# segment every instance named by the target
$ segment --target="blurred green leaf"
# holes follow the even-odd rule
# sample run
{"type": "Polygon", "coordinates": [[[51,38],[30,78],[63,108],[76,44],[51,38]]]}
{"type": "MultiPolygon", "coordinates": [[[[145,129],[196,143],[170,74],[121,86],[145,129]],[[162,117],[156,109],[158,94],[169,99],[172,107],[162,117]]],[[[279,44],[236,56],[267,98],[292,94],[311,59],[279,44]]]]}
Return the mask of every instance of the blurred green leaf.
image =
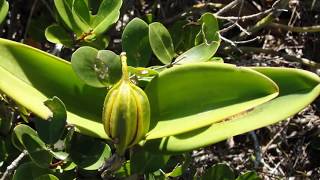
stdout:
{"type": "Polygon", "coordinates": [[[198,22],[201,24],[201,29],[196,38],[196,40],[195,44],[198,45],[202,43],[204,43],[207,45],[208,45],[215,41],[218,42],[220,41],[219,32],[219,28],[218,21],[215,16],[211,13],[206,13],[202,15],[198,22]]]}
{"type": "Polygon", "coordinates": [[[132,156],[131,154],[130,162],[131,174],[140,173],[150,173],[155,171],[164,167],[168,161],[170,157],[170,156],[167,155],[155,154],[151,152],[148,152],[139,147],[135,149],[134,150],[132,156]]]}
{"type": "Polygon", "coordinates": [[[249,172],[246,172],[243,174],[239,176],[238,176],[236,180],[261,180],[263,179],[259,177],[256,172],[251,171],[247,171],[249,172]]]}
{"type": "Polygon", "coordinates": [[[89,47],[81,47],[74,52],[71,59],[71,64],[75,72],[79,77],[81,79],[89,85],[95,87],[103,87],[110,86],[116,83],[121,77],[121,68],[120,57],[111,51],[107,50],[103,50],[97,51],[99,50],[89,47]]]}
{"type": "Polygon", "coordinates": [[[98,36],[107,30],[113,24],[118,20],[120,13],[120,9],[122,4],[122,0],[103,0],[100,5],[99,9],[94,19],[92,24],[93,32],[98,36]]]}
{"type": "Polygon", "coordinates": [[[80,167],[87,170],[96,170],[102,166],[104,164],[105,160],[109,158],[111,154],[111,150],[109,146],[107,144],[103,143],[100,141],[91,137],[86,136],[79,134],[74,134],[74,135],[71,142],[70,151],[70,156],[74,163],[78,165],[80,167]]]}
{"type": "Polygon", "coordinates": [[[152,54],[152,52],[149,41],[149,34],[148,36],[149,28],[147,23],[146,23],[142,20],[138,18],[135,18],[129,22],[125,28],[122,35],[122,47],[123,51],[127,53],[128,61],[128,65],[133,66],[145,66],[148,64],[152,54]]]}
{"type": "Polygon", "coordinates": [[[6,18],[9,8],[9,3],[5,0],[0,0],[0,25],[5,18],[6,18]]]}
{"type": "Polygon", "coordinates": [[[41,175],[35,178],[34,180],[59,180],[59,178],[58,178],[52,174],[43,174],[45,175],[41,175]]]}
{"type": "Polygon", "coordinates": [[[154,53],[160,61],[164,64],[170,64],[172,60],[175,55],[174,49],[172,41],[170,34],[166,28],[162,24],[158,22],[154,22],[149,25],[149,39],[151,47],[154,53]]]}
{"type": "Polygon", "coordinates": [[[86,4],[85,0],[73,0],[72,11],[73,17],[78,26],[82,29],[83,32],[87,33],[91,30],[90,23],[90,13],[89,9],[88,4],[86,4]]]}
{"type": "Polygon", "coordinates": [[[138,67],[134,67],[128,66],[128,71],[131,73],[135,74],[136,76],[145,77],[150,77],[155,76],[159,74],[158,72],[150,68],[138,67]]]}
{"type": "Polygon", "coordinates": [[[217,164],[213,166],[206,170],[205,174],[201,177],[200,176],[200,180],[234,180],[235,178],[234,174],[232,170],[228,165],[224,164],[217,164]]]}
{"type": "Polygon", "coordinates": [[[53,157],[49,152],[44,142],[38,137],[37,133],[33,129],[26,125],[22,124],[20,124],[15,127],[13,131],[18,140],[23,146],[27,151],[29,155],[33,162],[39,166],[44,168],[49,167],[53,157]]]}
{"type": "Polygon", "coordinates": [[[53,116],[46,120],[38,119],[37,118],[35,122],[36,128],[40,138],[46,143],[49,144],[53,144],[59,140],[62,135],[63,131],[64,133],[64,128],[66,124],[67,115],[65,106],[62,101],[58,98],[57,97],[53,97],[53,98],[46,101],[43,103],[52,111],[53,115],[53,116]]]}
{"type": "Polygon", "coordinates": [[[238,67],[229,64],[215,63],[199,63],[171,67],[161,72],[149,83],[145,90],[150,102],[151,108],[151,115],[150,130],[147,135],[146,140],[159,138],[190,131],[197,128],[204,127],[217,122],[222,121],[234,115],[244,113],[248,110],[268,101],[274,98],[278,95],[278,88],[276,84],[264,75],[248,68],[242,67],[238,67]],[[234,88],[238,89],[235,92],[234,88]]]}
{"type": "Polygon", "coordinates": [[[127,177],[131,175],[130,168],[131,164],[130,161],[126,161],[121,167],[121,168],[114,173],[116,177],[121,178],[127,177]]]}
{"type": "Polygon", "coordinates": [[[73,42],[72,38],[68,32],[66,32],[64,28],[59,25],[55,24],[53,24],[46,28],[45,32],[45,36],[48,41],[52,42],[52,43],[65,45],[67,47],[72,47],[73,43],[73,42]]]}
{"type": "Polygon", "coordinates": [[[53,173],[50,169],[41,168],[36,165],[32,162],[26,162],[18,167],[13,176],[13,180],[25,180],[27,176],[28,179],[35,179],[40,176],[43,175],[53,173]]]}

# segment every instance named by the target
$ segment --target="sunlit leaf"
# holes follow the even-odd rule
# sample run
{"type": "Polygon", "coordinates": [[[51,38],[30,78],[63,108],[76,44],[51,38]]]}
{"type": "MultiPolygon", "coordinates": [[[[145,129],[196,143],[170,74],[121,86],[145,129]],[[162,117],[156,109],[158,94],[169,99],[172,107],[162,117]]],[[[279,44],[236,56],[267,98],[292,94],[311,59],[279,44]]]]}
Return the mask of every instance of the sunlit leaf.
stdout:
{"type": "Polygon", "coordinates": [[[5,0],[0,0],[0,25],[2,22],[6,17],[9,9],[9,5],[7,1],[5,0]]]}

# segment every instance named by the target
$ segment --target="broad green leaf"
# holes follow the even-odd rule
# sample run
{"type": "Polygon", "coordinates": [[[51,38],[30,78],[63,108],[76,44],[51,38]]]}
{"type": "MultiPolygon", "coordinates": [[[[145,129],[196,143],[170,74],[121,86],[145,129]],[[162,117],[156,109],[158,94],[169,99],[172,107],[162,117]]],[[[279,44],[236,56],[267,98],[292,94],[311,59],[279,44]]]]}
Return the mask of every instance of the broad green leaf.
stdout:
{"type": "Polygon", "coordinates": [[[128,65],[133,66],[145,66],[148,64],[152,54],[152,52],[149,41],[149,34],[148,36],[149,28],[147,23],[146,23],[142,20],[138,18],[135,18],[129,22],[125,28],[122,35],[122,47],[123,51],[127,53],[128,61],[128,65]]]}
{"type": "Polygon", "coordinates": [[[272,99],[278,95],[278,88],[276,84],[264,75],[248,68],[242,67],[238,67],[229,64],[211,63],[199,63],[177,66],[163,71],[150,82],[145,90],[150,102],[151,108],[151,115],[150,132],[146,135],[148,140],[172,135],[190,131],[197,128],[204,127],[216,122],[222,121],[235,115],[243,113],[255,107],[272,99]]]}
{"type": "Polygon", "coordinates": [[[168,161],[170,157],[169,155],[155,154],[151,152],[148,152],[144,150],[141,148],[135,148],[133,152],[130,159],[131,174],[140,173],[150,173],[155,171],[164,167],[168,161]]]}
{"type": "Polygon", "coordinates": [[[172,41],[170,34],[166,28],[162,24],[158,22],[155,22],[149,25],[149,39],[151,47],[154,53],[161,62],[165,64],[170,64],[172,60],[175,55],[174,49],[172,41]]]}
{"type": "Polygon", "coordinates": [[[219,30],[218,22],[215,16],[211,13],[204,13],[199,20],[199,22],[201,25],[201,29],[196,38],[196,40],[195,44],[198,45],[202,43],[204,43],[208,45],[212,43],[214,41],[220,41],[219,32],[218,34],[219,30]]]}
{"type": "Polygon", "coordinates": [[[249,172],[246,172],[243,174],[239,176],[238,176],[236,180],[261,180],[263,179],[259,177],[256,172],[252,171],[247,171],[249,172]]]}
{"type": "Polygon", "coordinates": [[[87,170],[96,170],[102,166],[104,164],[105,160],[109,158],[111,154],[111,150],[109,146],[107,144],[103,143],[100,141],[91,137],[86,136],[78,134],[74,134],[74,135],[71,142],[70,152],[70,157],[73,161],[76,164],[80,167],[87,170]]]}
{"type": "Polygon", "coordinates": [[[195,149],[213,144],[231,137],[263,127],[270,125],[287,118],[297,113],[304,108],[320,95],[320,78],[315,74],[303,70],[286,68],[279,68],[265,67],[263,68],[252,68],[264,74],[273,80],[279,86],[280,95],[276,98],[270,101],[256,107],[251,111],[239,117],[236,116],[226,121],[219,122],[202,128],[178,135],[155,140],[153,141],[149,141],[144,146],[153,152],[160,151],[162,152],[173,153],[189,151],[195,149]]]}
{"type": "Polygon", "coordinates": [[[90,11],[88,5],[85,1],[86,0],[73,0],[72,10],[73,16],[74,19],[77,24],[83,31],[83,32],[88,33],[91,29],[89,25],[90,25],[90,17],[91,19],[90,11]]]}
{"type": "Polygon", "coordinates": [[[89,85],[95,87],[103,87],[110,86],[116,83],[121,77],[121,68],[120,57],[111,51],[107,50],[103,50],[97,51],[99,50],[89,47],[81,47],[75,51],[72,55],[71,60],[71,64],[75,72],[79,77],[81,79],[89,85]]]}
{"type": "Polygon", "coordinates": [[[37,133],[33,129],[26,125],[22,124],[15,126],[14,130],[15,135],[19,141],[27,151],[31,159],[34,163],[40,167],[46,168],[49,167],[53,157],[49,152],[44,142],[38,137],[37,133]]]}
{"type": "Polygon", "coordinates": [[[71,35],[67,32],[66,32],[64,28],[59,25],[55,24],[53,24],[46,28],[45,32],[45,36],[48,41],[57,44],[61,44],[66,46],[67,47],[72,47],[73,43],[73,41],[71,35]]]}
{"type": "Polygon", "coordinates": [[[46,119],[50,118],[53,114],[48,107],[43,104],[47,99],[57,95],[65,104],[67,111],[67,122],[76,126],[76,130],[82,133],[102,138],[108,138],[101,123],[102,110],[104,99],[107,93],[106,89],[94,88],[87,85],[81,80],[77,76],[68,62],[44,52],[25,45],[4,39],[0,39],[0,90],[16,101],[19,104],[23,106],[41,118],[46,119]]]}
{"type": "Polygon", "coordinates": [[[53,97],[53,98],[46,101],[43,103],[52,111],[53,115],[52,117],[46,120],[38,119],[36,119],[35,124],[39,136],[45,143],[49,144],[53,144],[59,140],[62,135],[63,131],[64,133],[64,128],[66,124],[67,115],[65,106],[62,101],[58,98],[57,97],[53,97]]]}
{"type": "Polygon", "coordinates": [[[206,170],[205,174],[201,177],[200,176],[200,180],[234,180],[235,178],[234,174],[232,170],[228,165],[224,164],[217,164],[206,170]]]}
{"type": "Polygon", "coordinates": [[[58,178],[52,174],[46,174],[39,176],[34,179],[35,180],[59,180],[59,178],[58,178]]]}
{"type": "Polygon", "coordinates": [[[50,169],[46,168],[47,169],[41,168],[39,167],[32,162],[26,162],[26,163],[19,165],[13,176],[13,180],[25,180],[27,176],[29,180],[30,179],[34,179],[38,177],[46,174],[53,173],[50,169]]]}
{"type": "Polygon", "coordinates": [[[220,43],[220,41],[214,41],[210,44],[203,43],[190,49],[179,56],[175,59],[174,63],[181,64],[191,63],[202,62],[210,61],[211,58],[216,52],[219,47],[220,43]]]}
{"type": "Polygon", "coordinates": [[[113,24],[118,20],[120,13],[120,9],[122,4],[122,0],[103,0],[100,5],[99,9],[93,21],[92,25],[93,31],[97,36],[101,34],[107,30],[113,24]]]}
{"type": "Polygon", "coordinates": [[[73,0],[54,0],[54,3],[58,13],[60,17],[63,22],[63,24],[76,34],[79,36],[81,33],[82,35],[83,30],[80,29],[80,28],[75,21],[73,17],[72,8],[72,4],[73,0]]]}
{"type": "Polygon", "coordinates": [[[9,5],[7,1],[5,0],[0,0],[0,25],[2,22],[6,17],[9,9],[9,5]]]}

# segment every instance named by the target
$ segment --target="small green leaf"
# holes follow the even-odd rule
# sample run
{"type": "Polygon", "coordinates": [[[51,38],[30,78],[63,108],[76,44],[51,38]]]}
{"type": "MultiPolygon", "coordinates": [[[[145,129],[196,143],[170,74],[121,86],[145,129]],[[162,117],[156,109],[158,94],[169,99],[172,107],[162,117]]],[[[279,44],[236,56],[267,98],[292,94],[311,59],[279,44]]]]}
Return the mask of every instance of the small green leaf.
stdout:
{"type": "Polygon", "coordinates": [[[96,170],[102,166],[104,164],[105,160],[109,158],[111,154],[111,150],[109,146],[107,144],[103,143],[100,141],[91,137],[86,136],[78,134],[74,134],[74,135],[71,142],[70,151],[70,156],[74,163],[78,165],[80,167],[87,170],[96,170]]]}
{"type": "Polygon", "coordinates": [[[46,174],[39,176],[34,179],[35,180],[59,180],[59,178],[58,178],[52,174],[46,174]]]}
{"type": "Polygon", "coordinates": [[[201,62],[205,62],[210,60],[210,59],[216,52],[219,47],[220,43],[220,41],[213,41],[212,43],[208,45],[205,43],[203,43],[190,49],[176,58],[174,62],[174,63],[181,64],[190,63],[201,62]]]}
{"type": "Polygon", "coordinates": [[[53,24],[46,28],[45,32],[45,36],[48,41],[57,44],[61,44],[66,46],[67,47],[72,47],[73,43],[73,42],[72,38],[68,32],[66,32],[64,28],[59,25],[55,24],[53,24]]]}
{"type": "Polygon", "coordinates": [[[92,24],[93,32],[98,36],[107,30],[113,24],[118,20],[120,13],[120,9],[122,4],[122,0],[103,0],[100,5],[99,9],[94,19],[92,24]]]}
{"type": "Polygon", "coordinates": [[[9,3],[5,0],[0,0],[0,25],[5,18],[6,18],[9,8],[9,3]]]}
{"type": "Polygon", "coordinates": [[[199,179],[201,180],[234,180],[235,178],[234,174],[231,168],[225,164],[217,164],[212,167],[206,170],[205,174],[199,179]]]}
{"type": "Polygon", "coordinates": [[[107,50],[103,50],[97,51],[99,50],[89,47],[81,47],[75,51],[72,55],[71,59],[71,63],[74,70],[79,77],[81,79],[89,85],[95,87],[104,87],[112,85],[118,81],[121,77],[121,65],[119,56],[111,51],[107,50]]]}
{"type": "Polygon", "coordinates": [[[148,64],[151,57],[152,53],[149,41],[149,34],[148,36],[149,28],[147,23],[146,23],[142,20],[138,18],[135,18],[129,22],[125,28],[122,35],[122,45],[123,51],[127,53],[128,61],[128,65],[133,66],[145,66],[148,64]]]}
{"type": "Polygon", "coordinates": [[[130,163],[131,171],[130,171],[132,174],[137,173],[148,173],[153,172],[164,167],[168,161],[170,157],[169,155],[155,154],[151,152],[148,152],[139,147],[135,149],[134,150],[132,156],[131,154],[130,163]]]}
{"type": "Polygon", "coordinates": [[[73,0],[72,10],[73,16],[74,19],[77,24],[82,30],[84,32],[89,32],[91,28],[90,29],[89,23],[90,25],[90,13],[89,8],[85,0],[73,0]]]}
{"type": "Polygon", "coordinates": [[[25,180],[27,176],[28,179],[35,179],[40,176],[47,174],[53,173],[50,169],[46,168],[41,168],[36,165],[32,162],[26,162],[18,167],[13,176],[13,180],[25,180]]]}
{"type": "Polygon", "coordinates": [[[172,41],[170,34],[166,28],[162,24],[158,22],[155,22],[149,25],[149,39],[151,47],[154,53],[161,62],[165,64],[170,64],[172,60],[175,55],[174,49],[172,41]]]}
{"type": "Polygon", "coordinates": [[[53,144],[59,140],[63,133],[66,122],[67,117],[65,105],[63,103],[59,98],[55,97],[53,97],[53,98],[46,101],[44,103],[53,113],[52,117],[46,120],[44,120],[37,118],[35,122],[36,128],[40,138],[46,143],[49,144],[53,144]]]}
{"type": "Polygon", "coordinates": [[[247,171],[249,172],[246,172],[243,174],[239,176],[238,176],[236,180],[261,180],[263,179],[259,177],[256,172],[251,171],[247,171]]]}
{"type": "Polygon", "coordinates": [[[44,142],[38,137],[37,133],[33,129],[26,125],[22,124],[20,124],[15,127],[13,131],[18,140],[27,151],[32,161],[40,167],[45,167],[43,168],[49,167],[53,157],[49,152],[44,142]]]}
{"type": "Polygon", "coordinates": [[[201,23],[201,29],[196,38],[196,43],[194,44],[198,45],[202,43],[204,43],[208,45],[215,41],[217,42],[220,41],[219,32],[219,28],[217,18],[211,13],[204,13],[199,20],[199,23],[201,23]]]}

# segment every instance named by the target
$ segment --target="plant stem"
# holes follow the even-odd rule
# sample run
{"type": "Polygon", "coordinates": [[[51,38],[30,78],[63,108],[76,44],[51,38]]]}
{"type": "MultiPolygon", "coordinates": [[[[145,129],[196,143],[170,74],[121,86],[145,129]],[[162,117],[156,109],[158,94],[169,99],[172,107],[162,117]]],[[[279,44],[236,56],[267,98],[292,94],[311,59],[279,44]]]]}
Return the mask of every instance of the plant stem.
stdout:
{"type": "Polygon", "coordinates": [[[282,24],[276,23],[270,23],[268,26],[275,28],[280,28],[288,31],[295,32],[320,32],[320,25],[311,26],[305,27],[298,27],[290,26],[282,24]]]}
{"type": "Polygon", "coordinates": [[[4,180],[9,179],[9,178],[13,172],[18,166],[21,160],[28,154],[26,150],[24,150],[7,168],[0,180],[4,180]]]}

